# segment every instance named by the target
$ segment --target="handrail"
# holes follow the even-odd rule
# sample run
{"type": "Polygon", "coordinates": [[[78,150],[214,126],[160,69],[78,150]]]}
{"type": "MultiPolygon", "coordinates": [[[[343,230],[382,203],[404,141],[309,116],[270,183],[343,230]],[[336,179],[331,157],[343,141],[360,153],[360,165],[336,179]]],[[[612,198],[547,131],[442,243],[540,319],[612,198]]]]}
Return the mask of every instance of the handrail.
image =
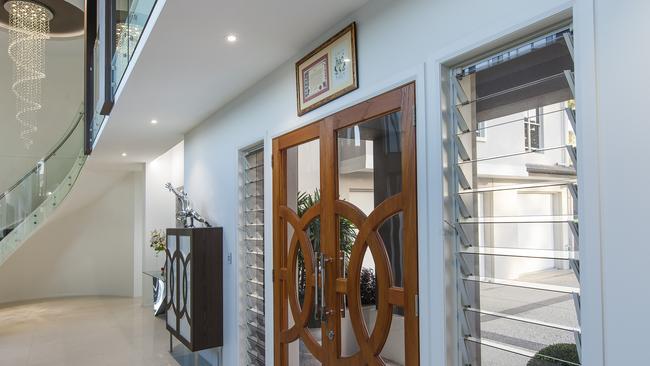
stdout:
{"type": "MultiPolygon", "coordinates": [[[[50,150],[42,160],[43,162],[50,160],[61,148],[74,132],[83,118],[83,105],[76,115],[76,120],[68,129],[64,135],[55,146],[55,147],[50,150]]],[[[30,170],[21,178],[3,193],[0,193],[0,200],[4,198],[8,194],[15,189],[29,177],[37,171],[37,167],[35,167],[30,170]]]]}

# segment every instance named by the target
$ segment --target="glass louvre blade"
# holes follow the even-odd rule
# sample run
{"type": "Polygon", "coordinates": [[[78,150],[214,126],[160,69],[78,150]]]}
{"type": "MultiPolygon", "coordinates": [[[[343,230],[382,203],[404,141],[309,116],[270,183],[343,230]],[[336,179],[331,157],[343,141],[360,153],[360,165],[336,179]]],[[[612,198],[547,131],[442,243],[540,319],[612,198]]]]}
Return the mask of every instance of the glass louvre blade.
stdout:
{"type": "Polygon", "coordinates": [[[265,357],[264,264],[264,147],[258,146],[241,153],[241,188],[240,221],[241,225],[240,238],[240,250],[241,290],[244,295],[241,299],[241,326],[244,331],[242,343],[242,365],[265,365],[265,357]]]}
{"type": "Polygon", "coordinates": [[[456,105],[457,108],[461,108],[473,104],[506,95],[512,93],[516,93],[524,91],[529,88],[539,87],[543,87],[547,84],[556,83],[558,88],[569,88],[571,87],[563,70],[555,74],[548,76],[515,86],[493,93],[475,98],[475,99],[462,103],[456,105]]]}
{"type": "Polygon", "coordinates": [[[554,292],[570,294],[580,294],[580,288],[553,285],[531,282],[527,282],[501,279],[479,276],[466,276],[463,280],[503,286],[518,287],[535,290],[554,292]]]}
{"type": "Polygon", "coordinates": [[[478,247],[474,246],[462,249],[459,253],[463,254],[480,255],[515,257],[546,259],[569,260],[579,260],[579,251],[557,250],[529,249],[521,248],[491,247],[478,247]]]}
{"type": "MultiPolygon", "coordinates": [[[[461,129],[462,130],[456,134],[460,136],[465,134],[472,133],[482,133],[489,130],[496,129],[500,127],[504,128],[512,124],[520,123],[524,122],[527,117],[516,116],[511,119],[507,119],[504,121],[488,123],[481,121],[479,125],[474,129],[469,130],[465,130],[461,129]]],[[[544,112],[538,115],[542,117],[546,116],[550,117],[557,116],[562,114],[566,114],[568,118],[575,118],[574,111],[569,108],[565,108],[561,109],[557,109],[544,112]]],[[[575,127],[572,125],[573,129],[575,132],[575,127]]]]}
{"type": "Polygon", "coordinates": [[[464,309],[467,311],[489,316],[494,317],[517,321],[519,322],[533,324],[550,328],[553,328],[570,332],[575,332],[579,333],[581,332],[579,328],[571,327],[559,324],[551,323],[528,318],[493,311],[471,308],[472,307],[464,309]]]}
{"type": "Polygon", "coordinates": [[[504,185],[488,186],[480,188],[474,189],[462,190],[458,192],[459,195],[477,193],[486,193],[505,190],[527,190],[545,188],[563,186],[574,184],[576,183],[576,180],[561,180],[557,181],[525,184],[504,185]]]}
{"type": "Polygon", "coordinates": [[[568,145],[562,145],[560,146],[556,146],[545,148],[525,151],[521,151],[510,153],[490,156],[460,161],[456,164],[460,165],[467,164],[472,164],[485,161],[495,160],[515,157],[523,155],[528,155],[534,152],[544,152],[556,150],[567,149],[573,146],[568,145]]]}
{"type": "Polygon", "coordinates": [[[465,218],[459,217],[457,221],[461,224],[544,224],[567,223],[577,222],[578,218],[577,215],[550,215],[546,216],[542,215],[537,215],[535,216],[507,216],[473,217],[465,218]]]}
{"type": "MultiPolygon", "coordinates": [[[[465,341],[495,349],[505,353],[509,353],[520,356],[526,359],[523,364],[527,363],[527,361],[534,358],[536,352],[525,348],[513,346],[486,339],[473,337],[465,337],[465,341]]],[[[575,366],[579,366],[582,364],[551,357],[548,357],[543,359],[548,362],[544,366],[563,366],[568,365],[575,366]]],[[[498,358],[504,363],[504,359],[502,356],[498,358]]],[[[518,359],[515,364],[522,364],[518,359]]]]}
{"type": "Polygon", "coordinates": [[[571,40],[571,44],[566,46],[571,48],[569,51],[572,56],[573,43],[572,26],[565,27],[532,39],[520,44],[514,46],[496,54],[494,54],[468,65],[460,67],[454,75],[460,77],[469,75],[494,66],[500,63],[506,62],[525,55],[534,51],[548,46],[552,44],[567,40],[567,36],[571,40]]]}

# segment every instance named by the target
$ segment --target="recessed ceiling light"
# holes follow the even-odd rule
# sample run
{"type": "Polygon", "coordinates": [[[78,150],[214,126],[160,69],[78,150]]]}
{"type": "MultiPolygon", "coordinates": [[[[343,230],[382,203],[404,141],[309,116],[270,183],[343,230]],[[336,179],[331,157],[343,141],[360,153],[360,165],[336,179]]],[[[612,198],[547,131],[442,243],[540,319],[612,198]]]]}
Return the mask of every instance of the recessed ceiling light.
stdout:
{"type": "Polygon", "coordinates": [[[154,125],[158,123],[158,121],[154,119],[152,121],[151,119],[151,124],[155,124],[154,125]]]}
{"type": "Polygon", "coordinates": [[[127,155],[126,151],[125,153],[124,151],[121,155],[122,157],[126,157],[127,155]]]}
{"type": "Polygon", "coordinates": [[[237,35],[232,33],[230,34],[228,34],[225,38],[227,42],[231,43],[235,43],[238,39],[237,35]]]}

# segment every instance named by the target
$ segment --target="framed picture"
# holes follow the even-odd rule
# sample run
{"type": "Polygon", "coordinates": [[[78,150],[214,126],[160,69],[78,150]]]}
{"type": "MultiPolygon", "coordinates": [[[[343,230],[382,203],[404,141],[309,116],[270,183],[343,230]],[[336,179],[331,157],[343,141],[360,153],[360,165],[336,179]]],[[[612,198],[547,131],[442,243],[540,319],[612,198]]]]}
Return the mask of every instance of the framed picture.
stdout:
{"type": "Polygon", "coordinates": [[[356,44],[356,23],[352,23],[296,63],[297,104],[298,114],[300,116],[358,88],[356,44]]]}

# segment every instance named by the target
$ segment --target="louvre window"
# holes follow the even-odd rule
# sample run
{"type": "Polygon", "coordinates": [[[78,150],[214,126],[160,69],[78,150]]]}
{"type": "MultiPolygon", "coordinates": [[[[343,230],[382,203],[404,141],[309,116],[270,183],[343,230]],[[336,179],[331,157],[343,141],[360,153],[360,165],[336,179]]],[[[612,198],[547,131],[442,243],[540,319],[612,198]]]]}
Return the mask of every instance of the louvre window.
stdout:
{"type": "Polygon", "coordinates": [[[577,190],[576,117],[573,82],[572,34],[569,26],[523,43],[475,63],[451,70],[451,117],[448,123],[450,139],[447,154],[451,168],[448,178],[449,195],[448,220],[454,234],[449,243],[455,253],[458,302],[459,344],[462,365],[524,366],[529,365],[580,365],[580,280],[577,190]]]}
{"type": "Polygon", "coordinates": [[[242,345],[242,365],[265,365],[265,335],[264,260],[264,149],[259,146],[242,153],[241,169],[242,175],[241,194],[241,231],[240,236],[241,300],[242,318],[241,322],[242,332],[244,337],[242,345]]]}

